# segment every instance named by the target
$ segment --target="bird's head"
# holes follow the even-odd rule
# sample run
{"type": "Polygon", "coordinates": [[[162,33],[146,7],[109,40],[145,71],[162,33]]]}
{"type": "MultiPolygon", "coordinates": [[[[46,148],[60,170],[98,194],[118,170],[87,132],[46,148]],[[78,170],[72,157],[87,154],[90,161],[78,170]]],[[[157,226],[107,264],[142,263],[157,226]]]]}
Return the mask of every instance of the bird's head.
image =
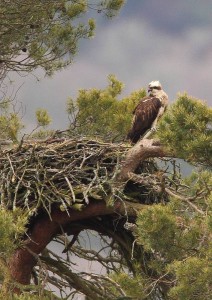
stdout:
{"type": "Polygon", "coordinates": [[[148,91],[150,96],[154,96],[156,95],[158,91],[162,90],[162,86],[160,82],[158,81],[153,81],[149,83],[148,87],[148,91]]]}

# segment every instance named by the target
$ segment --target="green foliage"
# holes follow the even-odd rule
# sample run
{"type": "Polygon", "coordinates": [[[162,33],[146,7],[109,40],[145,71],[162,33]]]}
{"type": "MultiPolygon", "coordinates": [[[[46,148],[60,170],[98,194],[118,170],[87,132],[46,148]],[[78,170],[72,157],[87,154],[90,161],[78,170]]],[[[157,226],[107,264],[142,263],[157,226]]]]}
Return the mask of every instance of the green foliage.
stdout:
{"type": "Polygon", "coordinates": [[[83,17],[89,10],[96,9],[96,4],[100,10],[110,17],[116,14],[123,4],[124,1],[118,0],[97,1],[97,3],[93,4],[86,0],[45,0],[47,1],[39,0],[35,1],[31,0],[19,1],[14,0],[8,1],[4,0],[0,2],[0,18],[5,21],[0,24],[1,39],[0,43],[1,53],[1,67],[5,73],[12,70],[17,71],[24,71],[29,72],[38,67],[38,66],[44,69],[49,76],[55,71],[62,68],[70,64],[77,51],[79,40],[83,38],[88,38],[93,36],[95,28],[95,24],[94,20],[87,20],[83,17]]]}
{"type": "Polygon", "coordinates": [[[43,109],[38,109],[36,112],[36,117],[38,126],[46,126],[50,124],[51,123],[51,119],[47,111],[43,109]]]}
{"type": "Polygon", "coordinates": [[[116,12],[120,10],[120,9],[123,5],[125,1],[123,0],[116,0],[118,1],[110,0],[104,0],[103,2],[102,0],[102,5],[103,3],[105,7],[108,11],[107,10],[106,15],[109,17],[113,17],[116,12]]]}
{"type": "Polygon", "coordinates": [[[138,260],[133,260],[136,266],[134,277],[129,274],[114,274],[113,278],[125,292],[129,296],[133,299],[159,299],[188,300],[197,299],[210,300],[212,291],[212,249],[211,237],[212,221],[212,180],[211,171],[207,170],[197,172],[193,172],[188,178],[183,179],[176,190],[179,194],[182,193],[182,198],[171,196],[168,204],[157,204],[149,206],[139,212],[137,219],[137,228],[135,233],[136,243],[142,246],[146,254],[143,258],[143,264],[138,264],[138,260]],[[141,288],[141,296],[135,295],[141,288]]]}
{"type": "Polygon", "coordinates": [[[54,136],[55,132],[55,130],[49,129],[48,129],[41,128],[37,130],[36,128],[36,131],[29,135],[30,139],[40,140],[44,140],[53,136],[54,136]]]}
{"type": "Polygon", "coordinates": [[[189,197],[193,198],[197,198],[197,202],[198,206],[199,207],[204,210],[207,209],[210,202],[210,198],[212,187],[212,180],[211,171],[207,170],[199,170],[197,171],[193,171],[190,176],[185,178],[184,182],[187,186],[191,187],[188,191],[187,193],[189,197]]]}
{"type": "Polygon", "coordinates": [[[170,292],[170,298],[174,300],[200,300],[198,299],[205,300],[210,300],[212,293],[212,269],[211,260],[207,260],[195,257],[189,257],[186,261],[176,262],[172,264],[172,268],[176,275],[177,284],[176,287],[172,288],[170,292]]]}
{"type": "Polygon", "coordinates": [[[62,299],[58,297],[47,291],[43,291],[43,289],[41,288],[42,291],[41,292],[33,293],[23,291],[22,294],[15,294],[12,292],[7,292],[6,296],[1,293],[0,291],[0,297],[2,297],[2,299],[9,300],[53,300],[62,299]]]}
{"type": "Polygon", "coordinates": [[[67,102],[67,110],[72,120],[71,128],[75,133],[83,135],[97,136],[97,135],[107,140],[114,140],[119,141],[124,139],[131,125],[132,119],[132,111],[140,99],[145,96],[145,91],[142,89],[132,93],[128,98],[118,99],[123,89],[123,83],[117,80],[114,75],[109,75],[108,77],[109,85],[104,89],[100,89],[80,90],[75,103],[73,99],[69,98],[67,102]]]}
{"type": "MultiPolygon", "coordinates": [[[[178,216],[175,210],[180,209],[175,202],[171,202],[168,206],[155,205],[150,207],[139,214],[137,222],[138,226],[138,243],[142,244],[145,250],[151,252],[153,249],[155,253],[160,253],[160,255],[163,259],[163,262],[167,263],[177,259],[180,259],[191,252],[198,248],[201,239],[206,232],[209,233],[204,219],[194,215],[190,211],[190,219],[187,214],[178,216]],[[179,225],[179,220],[180,222],[181,228],[179,225]]],[[[205,241],[207,240],[205,236],[205,241]]]]}
{"type": "Polygon", "coordinates": [[[159,253],[168,260],[175,254],[176,250],[175,242],[177,229],[175,217],[171,212],[171,208],[169,206],[155,205],[151,206],[139,214],[137,221],[138,229],[138,243],[142,244],[147,252],[152,250],[150,249],[154,249],[154,251],[159,253]],[[167,249],[167,244],[169,246],[167,249]]]}
{"type": "MultiPolygon", "coordinates": [[[[115,279],[115,281],[121,286],[122,290],[127,294],[126,298],[123,297],[123,299],[139,299],[140,300],[147,299],[148,292],[146,288],[146,284],[148,280],[147,278],[140,276],[129,276],[128,274],[124,273],[120,273],[113,276],[111,277],[115,279]],[[127,298],[128,295],[131,298],[127,298]]],[[[121,296],[120,299],[122,299],[121,296]]]]}
{"type": "Polygon", "coordinates": [[[157,135],[166,148],[173,152],[173,154],[192,163],[202,164],[206,166],[212,166],[212,109],[200,100],[190,97],[186,94],[180,96],[177,100],[169,109],[160,122],[157,135]]]}
{"type": "MultiPolygon", "coordinates": [[[[10,286],[11,280],[8,265],[8,261],[11,255],[15,249],[22,246],[21,238],[26,230],[25,226],[26,226],[28,219],[26,214],[20,209],[15,208],[12,210],[6,210],[2,204],[0,211],[0,281],[2,285],[1,287],[0,296],[1,299],[13,299],[9,295],[7,290],[7,286],[10,286]]],[[[2,199],[2,194],[1,197],[2,199]]]]}
{"type": "Polygon", "coordinates": [[[10,139],[15,142],[17,142],[19,133],[23,127],[23,125],[20,118],[18,113],[17,113],[13,110],[12,103],[8,100],[4,100],[0,106],[0,139],[10,139]]]}
{"type": "Polygon", "coordinates": [[[53,298],[42,296],[42,297],[30,294],[31,293],[23,293],[25,294],[17,295],[13,295],[11,299],[12,300],[42,300],[40,299],[45,300],[49,300],[53,298]]]}
{"type": "Polygon", "coordinates": [[[11,297],[5,300],[54,300],[61,299],[60,297],[56,297],[58,296],[52,294],[51,292],[42,289],[44,288],[40,287],[41,289],[42,290],[36,293],[24,292],[23,293],[19,295],[13,293],[13,294],[9,296],[11,297]]]}
{"type": "Polygon", "coordinates": [[[22,235],[25,231],[25,226],[27,222],[27,217],[23,215],[23,214],[22,210],[16,209],[13,211],[9,211],[5,209],[1,208],[0,213],[0,248],[1,258],[3,252],[4,254],[5,259],[14,249],[20,241],[19,242],[20,235],[22,235]]]}
{"type": "MultiPolygon", "coordinates": [[[[164,278],[166,278],[166,283],[170,282],[170,286],[169,299],[183,300],[184,299],[202,299],[209,300],[211,296],[211,278],[212,273],[211,262],[212,255],[211,246],[211,223],[212,191],[211,172],[207,171],[190,175],[184,182],[185,186],[190,183],[191,185],[185,198],[188,197],[193,205],[173,197],[167,205],[153,205],[140,212],[137,219],[138,226],[136,236],[137,241],[151,257],[150,261],[146,261],[146,265],[154,274],[158,284],[164,278]]],[[[149,276],[149,281],[146,285],[146,289],[150,286],[154,284],[154,280],[151,281],[149,276]]],[[[145,276],[139,273],[140,278],[144,280],[145,276]]]]}

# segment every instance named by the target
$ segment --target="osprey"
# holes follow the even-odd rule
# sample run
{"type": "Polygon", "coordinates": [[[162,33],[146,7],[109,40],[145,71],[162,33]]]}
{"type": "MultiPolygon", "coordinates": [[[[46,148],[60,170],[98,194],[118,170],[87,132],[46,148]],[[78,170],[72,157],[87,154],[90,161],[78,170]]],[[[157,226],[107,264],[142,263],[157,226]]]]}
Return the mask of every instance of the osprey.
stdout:
{"type": "Polygon", "coordinates": [[[158,120],[164,112],[167,106],[168,102],[168,98],[167,94],[163,91],[162,87],[159,81],[153,81],[149,83],[148,88],[149,96],[145,97],[140,100],[138,104],[135,108],[133,112],[134,116],[131,128],[127,136],[127,137],[132,143],[136,143],[144,133],[148,130],[155,131],[156,129],[156,125],[158,120]]]}

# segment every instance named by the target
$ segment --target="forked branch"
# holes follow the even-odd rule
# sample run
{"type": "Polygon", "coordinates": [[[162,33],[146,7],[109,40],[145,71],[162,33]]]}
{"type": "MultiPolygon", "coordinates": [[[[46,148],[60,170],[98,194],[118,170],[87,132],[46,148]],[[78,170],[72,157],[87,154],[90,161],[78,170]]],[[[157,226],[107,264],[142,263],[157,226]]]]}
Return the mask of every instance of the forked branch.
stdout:
{"type": "Polygon", "coordinates": [[[165,151],[164,147],[161,145],[159,141],[153,139],[147,140],[149,139],[144,139],[142,140],[141,140],[136,144],[128,151],[124,160],[121,167],[120,173],[118,174],[117,181],[122,182],[128,180],[140,164],[146,159],[152,157],[167,157],[171,155],[165,151]]]}

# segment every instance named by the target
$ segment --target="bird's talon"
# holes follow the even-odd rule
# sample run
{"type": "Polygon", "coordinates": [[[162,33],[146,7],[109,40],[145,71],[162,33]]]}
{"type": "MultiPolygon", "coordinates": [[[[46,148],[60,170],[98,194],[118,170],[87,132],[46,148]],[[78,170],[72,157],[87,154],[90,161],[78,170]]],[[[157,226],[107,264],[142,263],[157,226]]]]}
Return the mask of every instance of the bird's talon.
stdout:
{"type": "Polygon", "coordinates": [[[157,131],[157,127],[152,127],[151,130],[151,132],[156,132],[157,131]]]}

